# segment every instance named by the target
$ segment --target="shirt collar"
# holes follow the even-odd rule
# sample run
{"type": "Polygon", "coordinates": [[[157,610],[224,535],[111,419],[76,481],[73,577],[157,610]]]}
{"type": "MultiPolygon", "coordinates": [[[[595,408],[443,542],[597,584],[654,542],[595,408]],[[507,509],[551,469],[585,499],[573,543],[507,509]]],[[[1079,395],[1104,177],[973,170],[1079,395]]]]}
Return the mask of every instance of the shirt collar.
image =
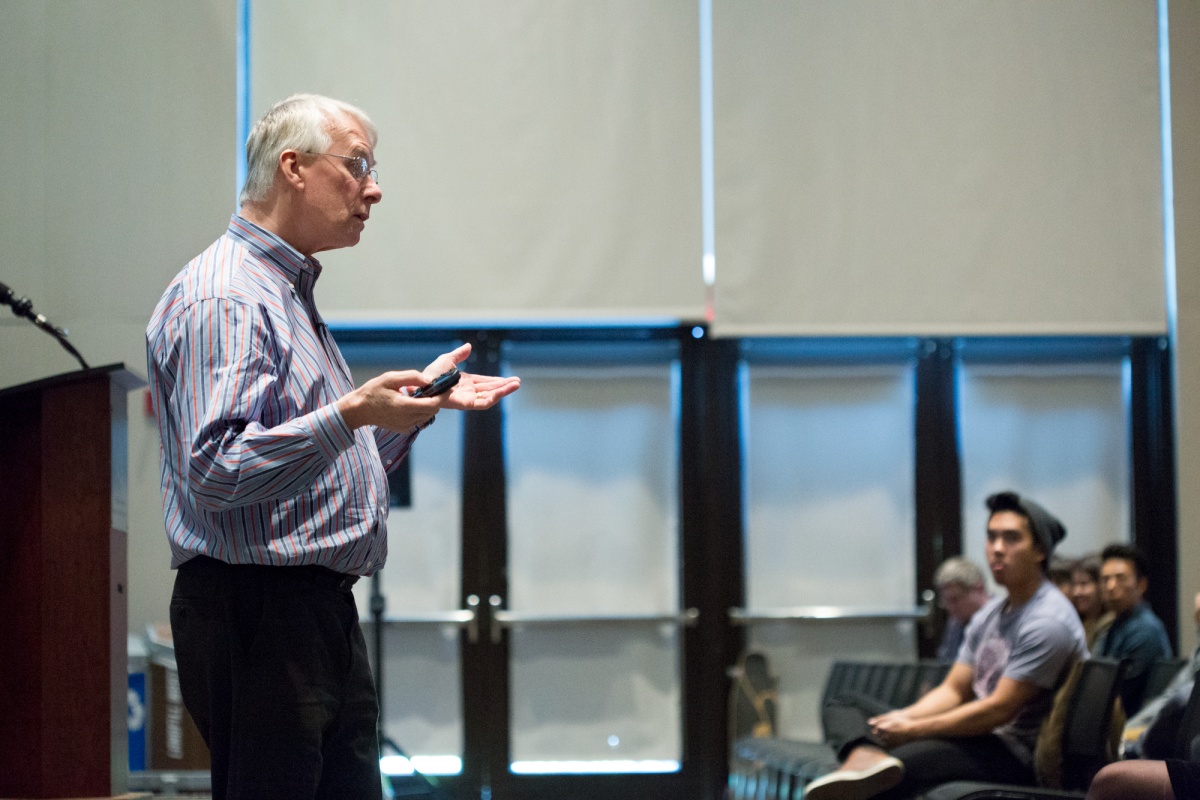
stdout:
{"type": "Polygon", "coordinates": [[[313,286],[323,270],[316,258],[306,257],[276,234],[247,220],[238,214],[233,214],[226,234],[243,245],[258,257],[262,263],[278,271],[286,282],[305,296],[311,296],[313,286]]]}

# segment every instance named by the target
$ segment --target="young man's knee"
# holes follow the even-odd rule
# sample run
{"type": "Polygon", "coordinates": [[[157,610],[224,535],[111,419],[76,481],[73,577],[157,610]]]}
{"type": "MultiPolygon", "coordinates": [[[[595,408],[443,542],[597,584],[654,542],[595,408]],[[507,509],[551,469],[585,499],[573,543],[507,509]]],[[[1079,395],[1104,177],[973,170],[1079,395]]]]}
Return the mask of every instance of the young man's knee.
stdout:
{"type": "Polygon", "coordinates": [[[1165,765],[1161,762],[1131,760],[1107,765],[1099,771],[1092,781],[1087,796],[1087,800],[1121,800],[1125,798],[1168,798],[1173,796],[1170,789],[1170,784],[1165,765]]]}

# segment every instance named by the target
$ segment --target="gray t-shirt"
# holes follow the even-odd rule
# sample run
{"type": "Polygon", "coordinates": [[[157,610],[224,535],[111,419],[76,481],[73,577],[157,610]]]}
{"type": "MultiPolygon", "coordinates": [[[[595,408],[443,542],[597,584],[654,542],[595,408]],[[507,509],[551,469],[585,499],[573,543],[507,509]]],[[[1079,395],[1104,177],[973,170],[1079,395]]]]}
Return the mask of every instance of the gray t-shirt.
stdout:
{"type": "Polygon", "coordinates": [[[1050,582],[1044,580],[1032,598],[1022,606],[1006,610],[1007,598],[996,598],[977,612],[968,625],[963,644],[956,660],[971,667],[973,671],[972,689],[978,699],[993,694],[1002,676],[1035,685],[1043,689],[1011,722],[994,730],[995,734],[1003,739],[1017,757],[1030,764],[1039,729],[1052,705],[1054,692],[1064,679],[1070,666],[1088,656],[1085,634],[1077,613],[1068,599],[1050,582]]]}

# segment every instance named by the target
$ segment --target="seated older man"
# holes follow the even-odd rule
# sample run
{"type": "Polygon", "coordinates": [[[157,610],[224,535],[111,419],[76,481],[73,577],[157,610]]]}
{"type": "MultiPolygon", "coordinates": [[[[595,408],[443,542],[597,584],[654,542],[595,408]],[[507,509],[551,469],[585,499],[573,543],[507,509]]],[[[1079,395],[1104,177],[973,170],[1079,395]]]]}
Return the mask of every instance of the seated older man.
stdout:
{"type": "Polygon", "coordinates": [[[934,586],[937,592],[939,605],[947,614],[948,619],[936,656],[939,661],[953,662],[957,655],[967,626],[974,614],[991,599],[986,587],[982,570],[971,560],[961,556],[946,559],[937,569],[934,576],[934,586]]]}

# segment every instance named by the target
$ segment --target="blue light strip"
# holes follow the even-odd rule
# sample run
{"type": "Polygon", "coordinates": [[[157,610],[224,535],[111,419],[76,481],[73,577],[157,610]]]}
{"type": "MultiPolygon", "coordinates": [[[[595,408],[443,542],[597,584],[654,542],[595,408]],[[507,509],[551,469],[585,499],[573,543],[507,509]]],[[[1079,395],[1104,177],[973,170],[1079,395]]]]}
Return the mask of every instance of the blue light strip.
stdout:
{"type": "Polygon", "coordinates": [[[406,319],[402,321],[383,318],[375,319],[327,318],[328,327],[336,334],[342,331],[394,331],[401,332],[409,330],[474,330],[503,329],[513,330],[633,328],[668,329],[679,326],[679,318],[665,317],[614,317],[603,318],[568,317],[556,318],[470,318],[406,319]]]}
{"type": "Polygon", "coordinates": [[[1169,42],[1169,17],[1168,0],[1158,0],[1158,22],[1160,77],[1160,95],[1162,142],[1164,255],[1168,331],[1171,341],[1176,340],[1177,306],[1174,203],[1173,194],[1173,160],[1169,42]]]}
{"type": "Polygon", "coordinates": [[[247,165],[244,145],[249,134],[250,124],[250,0],[238,0],[238,19],[236,45],[236,167],[235,208],[237,208],[237,195],[246,181],[247,165]]]}
{"type": "MultiPolygon", "coordinates": [[[[700,42],[701,141],[703,269],[704,282],[710,293],[715,283],[715,235],[714,150],[712,0],[699,0],[700,42]]],[[[712,312],[710,295],[709,319],[712,312]]]]}

